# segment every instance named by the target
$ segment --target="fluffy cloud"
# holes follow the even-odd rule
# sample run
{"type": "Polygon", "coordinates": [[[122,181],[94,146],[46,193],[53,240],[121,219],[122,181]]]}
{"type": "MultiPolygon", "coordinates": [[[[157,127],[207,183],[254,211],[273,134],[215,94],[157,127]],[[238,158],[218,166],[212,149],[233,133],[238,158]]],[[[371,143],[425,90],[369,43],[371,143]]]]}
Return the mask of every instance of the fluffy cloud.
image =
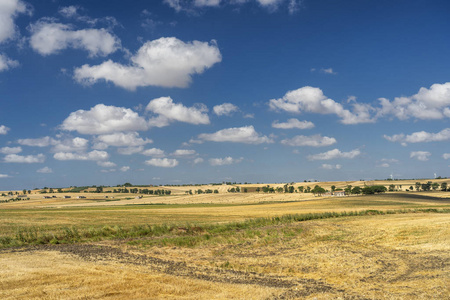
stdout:
{"type": "Polygon", "coordinates": [[[0,5],[0,44],[10,39],[13,39],[18,34],[16,26],[14,23],[14,19],[21,13],[25,13],[30,11],[25,2],[18,0],[3,0],[0,5]]]}
{"type": "Polygon", "coordinates": [[[322,137],[319,133],[318,135],[306,136],[300,135],[296,136],[291,139],[286,139],[281,141],[281,144],[291,146],[307,146],[318,147],[329,146],[334,144],[337,142],[335,138],[329,137],[322,137]]]}
{"type": "Polygon", "coordinates": [[[109,60],[99,65],[94,66],[84,65],[82,67],[75,69],[74,77],[78,82],[86,84],[93,84],[99,80],[103,80],[112,82],[116,85],[129,90],[134,90],[138,87],[149,86],[178,87],[187,87],[192,80],[191,76],[194,74],[200,74],[222,60],[219,49],[214,41],[210,43],[195,41],[186,43],[173,37],[162,38],[145,43],[131,59],[130,65],[123,65],[109,60]]]}
{"type": "Polygon", "coordinates": [[[61,152],[55,153],[53,157],[57,160],[64,160],[62,161],[71,160],[92,161],[97,161],[106,160],[109,158],[109,154],[105,151],[93,150],[93,151],[86,153],[79,153],[61,152]]]}
{"type": "Polygon", "coordinates": [[[222,103],[224,104],[214,106],[213,109],[214,113],[219,116],[223,116],[223,115],[227,116],[231,116],[232,114],[233,113],[239,110],[240,109],[236,106],[230,103],[222,103]]]}
{"type": "Polygon", "coordinates": [[[39,173],[47,174],[49,173],[53,173],[53,170],[51,168],[47,167],[43,167],[43,168],[37,170],[36,172],[39,173]]]}
{"type": "Polygon", "coordinates": [[[32,34],[30,40],[30,44],[33,49],[42,55],[48,55],[57,53],[67,48],[82,49],[88,52],[90,57],[101,56],[105,56],[110,54],[121,48],[120,41],[117,37],[113,35],[104,29],[93,29],[73,30],[72,26],[59,23],[55,23],[44,21],[40,21],[30,27],[32,34]]]}
{"type": "Polygon", "coordinates": [[[450,153],[445,153],[441,156],[445,159],[449,159],[450,157],[450,153]]]}
{"type": "Polygon", "coordinates": [[[55,140],[51,139],[51,143],[53,146],[52,151],[55,152],[77,152],[84,151],[87,149],[89,142],[88,140],[83,138],[77,137],[68,139],[60,140],[55,140]]]}
{"type": "Polygon", "coordinates": [[[433,142],[447,141],[450,140],[450,128],[447,128],[437,133],[430,133],[423,131],[411,133],[410,135],[398,134],[391,136],[384,135],[384,138],[392,142],[399,142],[405,145],[407,143],[433,142]]]}
{"type": "Polygon", "coordinates": [[[204,159],[202,158],[197,158],[193,160],[193,164],[197,164],[205,162],[204,161],[204,159]]]}
{"type": "Polygon", "coordinates": [[[412,158],[416,159],[420,161],[425,161],[429,160],[429,156],[431,156],[431,153],[427,151],[414,151],[410,153],[410,158],[412,158]]]}
{"type": "Polygon", "coordinates": [[[313,155],[309,155],[308,158],[310,160],[325,160],[338,159],[343,158],[352,159],[360,155],[361,153],[359,149],[355,149],[351,151],[347,152],[342,152],[338,149],[334,149],[326,152],[313,155]]]}
{"type": "Polygon", "coordinates": [[[0,135],[6,135],[10,129],[10,128],[7,127],[3,125],[0,125],[0,135]]]}
{"type": "Polygon", "coordinates": [[[176,121],[188,123],[197,125],[200,124],[209,124],[210,122],[209,118],[207,114],[208,109],[203,105],[199,105],[192,107],[187,107],[180,103],[174,103],[170,97],[163,97],[154,99],[149,102],[145,110],[157,114],[157,116],[149,120],[150,126],[162,127],[167,126],[171,123],[176,121]]]}
{"type": "Polygon", "coordinates": [[[298,9],[300,0],[236,0],[232,1],[212,0],[164,0],[164,2],[176,11],[179,12],[183,11],[189,14],[196,14],[196,10],[200,8],[213,7],[218,7],[222,5],[234,5],[238,6],[250,2],[255,2],[264,8],[271,12],[275,11],[284,3],[286,3],[289,13],[294,14],[298,9]]]}
{"type": "Polygon", "coordinates": [[[0,72],[5,71],[11,68],[17,67],[19,65],[18,61],[13,60],[7,57],[7,56],[0,53],[0,72]]]}
{"type": "Polygon", "coordinates": [[[163,150],[156,148],[150,148],[152,149],[148,149],[142,152],[141,154],[148,156],[157,157],[163,157],[165,156],[165,152],[163,150]]]}
{"type": "Polygon", "coordinates": [[[333,100],[326,97],[323,93],[321,89],[313,87],[307,86],[293,91],[289,91],[283,98],[269,100],[269,106],[272,110],[285,111],[292,113],[301,113],[302,111],[311,113],[328,114],[335,114],[341,118],[341,123],[346,124],[373,123],[376,120],[370,116],[370,111],[374,109],[369,105],[365,104],[352,103],[353,112],[343,108],[343,106],[333,100]]]}
{"type": "Polygon", "coordinates": [[[307,121],[299,121],[299,120],[295,118],[292,118],[287,121],[288,122],[283,123],[279,123],[278,120],[277,120],[272,123],[272,127],[274,128],[283,129],[295,129],[293,128],[300,129],[309,129],[314,128],[315,125],[311,122],[307,121]]]}
{"type": "Polygon", "coordinates": [[[0,178],[8,178],[9,176],[10,175],[4,174],[0,174],[0,178]]]}
{"type": "Polygon", "coordinates": [[[60,127],[63,130],[72,131],[76,131],[82,134],[108,134],[123,131],[134,131],[147,130],[148,128],[147,122],[135,112],[130,109],[121,107],[109,106],[102,104],[98,104],[90,109],[89,111],[81,110],[73,112],[65,119],[60,127]]]}
{"type": "Polygon", "coordinates": [[[136,146],[138,147],[132,147],[120,148],[116,151],[120,154],[125,155],[131,155],[133,154],[142,152],[144,148],[143,146],[136,146]]]}
{"type": "Polygon", "coordinates": [[[92,18],[88,16],[84,15],[80,15],[79,11],[83,11],[83,8],[79,6],[75,6],[71,5],[73,6],[60,7],[59,11],[58,9],[59,14],[66,18],[74,19],[77,21],[86,23],[90,25],[90,26],[94,26],[99,23],[101,23],[106,24],[108,28],[112,28],[115,26],[119,25],[119,24],[115,18],[110,16],[102,18],[92,18]]]}
{"type": "Polygon", "coordinates": [[[242,157],[238,159],[235,159],[231,157],[226,157],[224,158],[213,158],[209,159],[209,162],[211,166],[218,166],[235,164],[240,163],[243,159],[242,157]]]}
{"type": "Polygon", "coordinates": [[[178,149],[171,154],[174,156],[191,156],[196,155],[196,151],[194,150],[180,149],[178,149]]]}
{"type": "Polygon", "coordinates": [[[22,152],[22,148],[20,147],[4,147],[0,148],[0,153],[5,154],[16,154],[22,152]]]}
{"type": "Polygon", "coordinates": [[[153,158],[144,162],[148,165],[159,167],[172,168],[178,165],[179,163],[176,159],[160,158],[153,158]]]}
{"type": "Polygon", "coordinates": [[[4,157],[4,162],[9,163],[43,163],[45,160],[45,156],[42,154],[35,155],[31,155],[23,156],[15,154],[9,154],[4,157]]]}
{"type": "Polygon", "coordinates": [[[110,161],[98,161],[96,162],[97,164],[98,165],[105,168],[111,168],[116,166],[116,164],[110,161]]]}
{"type": "Polygon", "coordinates": [[[52,143],[53,139],[48,136],[45,137],[33,139],[20,139],[17,141],[20,145],[36,147],[46,147],[50,145],[52,143]]]}
{"type": "Polygon", "coordinates": [[[120,168],[120,171],[125,172],[129,170],[131,168],[128,166],[124,166],[120,168]]]}
{"type": "Polygon", "coordinates": [[[334,165],[328,164],[322,164],[321,167],[323,169],[330,170],[337,169],[341,169],[342,167],[342,165],[338,164],[334,165]]]}
{"type": "Polygon", "coordinates": [[[126,147],[124,146],[131,147],[141,146],[154,142],[150,139],[145,139],[141,138],[137,132],[130,132],[126,133],[120,132],[115,133],[97,136],[95,139],[97,149],[106,149],[105,147],[109,146],[122,147],[126,147]]]}
{"type": "Polygon", "coordinates": [[[256,132],[253,126],[243,126],[245,127],[232,128],[224,129],[211,134],[204,133],[199,135],[198,138],[201,140],[219,142],[231,142],[251,144],[273,143],[272,139],[266,136],[263,136],[256,132]]]}
{"type": "Polygon", "coordinates": [[[422,87],[417,94],[407,97],[396,97],[392,102],[385,98],[379,98],[381,108],[378,113],[379,116],[394,116],[401,120],[405,120],[411,118],[421,119],[424,120],[450,118],[450,82],[442,84],[433,84],[429,89],[422,87]]]}

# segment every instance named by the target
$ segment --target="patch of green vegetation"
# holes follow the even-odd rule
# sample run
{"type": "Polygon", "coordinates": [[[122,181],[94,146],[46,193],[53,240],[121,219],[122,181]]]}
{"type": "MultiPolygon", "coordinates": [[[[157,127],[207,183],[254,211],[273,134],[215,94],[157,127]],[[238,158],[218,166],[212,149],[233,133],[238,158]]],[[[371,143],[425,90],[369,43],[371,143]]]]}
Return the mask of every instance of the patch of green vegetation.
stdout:
{"type": "MultiPolygon", "coordinates": [[[[312,220],[335,218],[378,215],[416,213],[450,213],[450,209],[436,209],[429,208],[425,209],[379,211],[381,210],[369,210],[349,212],[332,212],[305,214],[296,214],[265,218],[257,218],[244,221],[219,224],[171,224],[153,225],[145,224],[132,226],[128,228],[116,225],[112,226],[105,225],[85,228],[79,227],[63,227],[55,231],[49,231],[47,227],[36,227],[18,228],[14,235],[8,235],[0,236],[0,248],[38,244],[48,244],[73,243],[95,241],[106,239],[135,239],[128,244],[147,246],[168,246],[193,247],[205,244],[223,243],[234,244],[242,243],[249,239],[259,239],[264,244],[270,244],[294,237],[302,232],[302,228],[292,228],[277,225],[285,225],[312,220]],[[144,239],[150,237],[152,239],[144,239]]],[[[329,239],[338,239],[343,238],[343,234],[337,234],[331,237],[323,237],[329,239]]]]}

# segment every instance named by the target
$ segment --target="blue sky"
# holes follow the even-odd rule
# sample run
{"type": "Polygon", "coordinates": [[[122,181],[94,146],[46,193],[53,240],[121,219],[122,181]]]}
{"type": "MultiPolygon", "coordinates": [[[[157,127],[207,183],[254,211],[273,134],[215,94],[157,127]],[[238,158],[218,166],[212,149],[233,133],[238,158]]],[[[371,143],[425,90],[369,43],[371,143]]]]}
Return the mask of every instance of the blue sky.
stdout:
{"type": "Polygon", "coordinates": [[[113,185],[129,182],[137,184],[170,184],[232,181],[243,182],[285,182],[309,180],[345,180],[397,178],[429,178],[449,175],[450,167],[450,5],[448,1],[214,0],[165,0],[124,2],[119,1],[36,1],[0,0],[0,173],[0,190],[53,186],[113,185]]]}

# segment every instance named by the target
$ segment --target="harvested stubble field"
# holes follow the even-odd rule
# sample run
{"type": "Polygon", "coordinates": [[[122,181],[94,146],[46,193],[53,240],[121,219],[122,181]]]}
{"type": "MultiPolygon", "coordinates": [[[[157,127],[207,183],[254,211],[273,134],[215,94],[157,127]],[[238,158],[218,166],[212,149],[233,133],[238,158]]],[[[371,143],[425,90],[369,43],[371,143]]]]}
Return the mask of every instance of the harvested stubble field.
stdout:
{"type": "Polygon", "coordinates": [[[450,200],[423,193],[393,193],[381,195],[338,198],[285,198],[286,194],[264,195],[250,193],[230,195],[209,195],[209,202],[205,201],[205,195],[185,196],[184,205],[179,198],[175,204],[169,204],[172,197],[156,197],[152,205],[103,205],[104,202],[86,201],[84,206],[73,206],[75,201],[37,204],[30,202],[0,204],[0,246],[0,298],[5,299],[85,299],[107,298],[122,299],[326,299],[448,299],[450,295],[450,200]],[[227,197],[234,197],[231,202],[224,201],[227,197]]]}

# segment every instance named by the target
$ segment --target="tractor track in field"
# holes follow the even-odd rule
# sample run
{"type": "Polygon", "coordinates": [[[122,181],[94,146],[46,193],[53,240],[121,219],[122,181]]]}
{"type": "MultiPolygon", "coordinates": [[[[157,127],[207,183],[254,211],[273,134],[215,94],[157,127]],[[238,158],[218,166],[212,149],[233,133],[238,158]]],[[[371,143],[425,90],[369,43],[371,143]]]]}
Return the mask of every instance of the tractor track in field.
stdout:
{"type": "MultiPolygon", "coordinates": [[[[147,267],[151,270],[169,275],[230,284],[246,284],[279,289],[282,292],[270,298],[279,300],[290,299],[300,299],[316,293],[329,293],[338,295],[342,295],[343,299],[366,299],[332,286],[321,280],[309,279],[302,279],[285,276],[280,276],[265,274],[254,272],[246,272],[227,269],[191,266],[183,262],[163,259],[143,254],[139,254],[124,252],[120,248],[102,245],[82,244],[63,244],[61,245],[48,245],[36,246],[24,248],[8,249],[7,252],[26,252],[57,251],[61,253],[78,257],[84,260],[99,263],[117,262],[123,264],[128,264],[147,267]]],[[[0,250],[1,253],[6,250],[0,250]]]]}

